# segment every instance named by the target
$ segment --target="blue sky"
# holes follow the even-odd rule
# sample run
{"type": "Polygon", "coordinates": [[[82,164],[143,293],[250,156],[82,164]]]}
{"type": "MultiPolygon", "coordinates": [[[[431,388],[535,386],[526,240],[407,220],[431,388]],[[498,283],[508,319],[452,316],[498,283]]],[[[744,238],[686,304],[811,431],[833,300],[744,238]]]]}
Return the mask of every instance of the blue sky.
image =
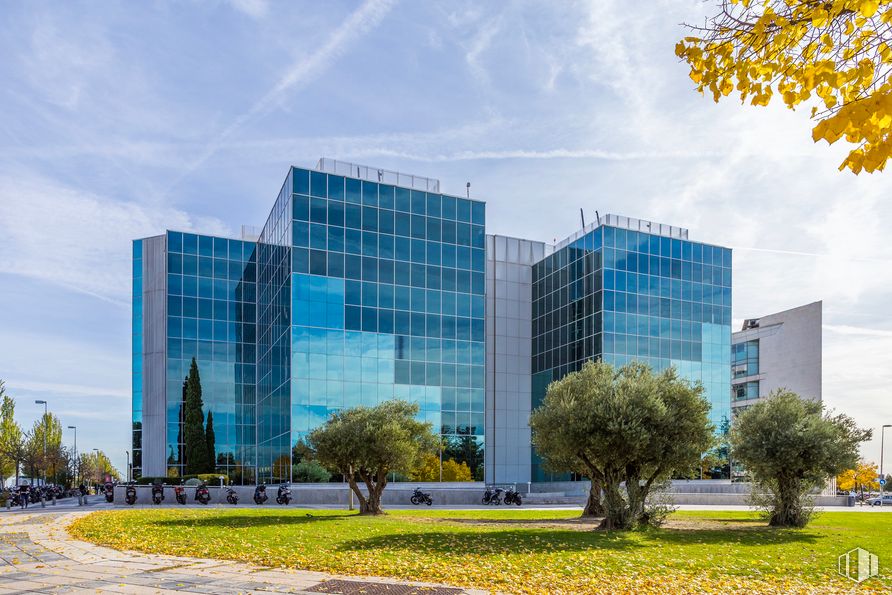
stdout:
{"type": "MultiPolygon", "coordinates": [[[[0,289],[0,369],[26,426],[41,412],[34,399],[46,399],[65,425],[78,425],[80,449],[103,448],[121,468],[129,445],[130,389],[130,241],[171,228],[237,236],[240,224],[262,225],[290,164],[312,166],[321,155],[441,179],[443,191],[460,194],[470,180],[472,196],[488,202],[488,232],[550,241],[577,230],[580,209],[623,214],[689,227],[691,238],[734,247],[734,321],[824,299],[824,402],[872,427],[891,420],[892,294],[889,174],[855,176],[836,171],[845,149],[812,144],[807,114],[775,106],[765,109],[713,103],[692,91],[686,68],[672,54],[684,22],[699,22],[712,5],[696,0],[653,0],[641,11],[620,0],[581,2],[286,2],[205,0],[192,2],[108,3],[7,2],[0,31],[0,289]]],[[[878,460],[878,442],[865,447],[867,457],[878,460]]]]}

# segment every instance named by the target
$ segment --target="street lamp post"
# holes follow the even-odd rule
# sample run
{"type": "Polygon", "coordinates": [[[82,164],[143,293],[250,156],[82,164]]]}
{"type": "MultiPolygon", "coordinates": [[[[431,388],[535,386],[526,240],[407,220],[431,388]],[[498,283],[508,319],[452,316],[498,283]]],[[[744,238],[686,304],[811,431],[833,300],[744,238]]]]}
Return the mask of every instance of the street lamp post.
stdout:
{"type": "Polygon", "coordinates": [[[76,426],[68,426],[68,429],[74,430],[74,454],[73,452],[74,460],[75,482],[78,486],[80,484],[79,479],[79,461],[77,451],[77,442],[76,438],[77,430],[76,426]]]}
{"type": "Polygon", "coordinates": [[[43,485],[46,485],[46,465],[47,443],[47,406],[48,404],[46,400],[35,400],[35,404],[40,404],[44,405],[43,432],[43,485]]]}
{"type": "Polygon", "coordinates": [[[97,478],[97,482],[101,482],[100,472],[101,473],[99,466],[100,460],[100,449],[96,448],[91,449],[96,453],[96,466],[97,478]]]}
{"type": "MultiPolygon", "coordinates": [[[[881,446],[880,469],[880,475],[883,480],[885,480],[885,476],[883,470],[884,448],[884,433],[885,429],[892,426],[892,424],[884,424],[881,429],[881,446]]],[[[883,507],[883,498],[884,486],[882,483],[880,486],[880,506],[883,507]]]]}
{"type": "Polygon", "coordinates": [[[131,480],[131,469],[130,456],[130,452],[129,450],[125,450],[125,451],[127,458],[126,478],[128,484],[131,480]]]}

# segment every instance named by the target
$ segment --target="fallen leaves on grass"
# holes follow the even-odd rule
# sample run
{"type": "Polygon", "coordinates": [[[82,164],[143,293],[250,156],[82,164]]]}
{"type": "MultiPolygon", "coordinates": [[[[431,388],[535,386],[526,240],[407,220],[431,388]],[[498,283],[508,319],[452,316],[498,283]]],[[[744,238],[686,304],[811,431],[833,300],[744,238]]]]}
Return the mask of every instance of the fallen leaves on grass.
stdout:
{"type": "MultiPolygon", "coordinates": [[[[574,513],[563,511],[478,512],[474,511],[395,512],[382,517],[360,517],[339,511],[315,511],[309,519],[304,510],[232,509],[224,510],[140,510],[93,513],[74,522],[69,529],[78,538],[119,549],[184,556],[222,558],[271,567],[301,569],[357,576],[380,576],[457,585],[511,593],[787,593],[849,593],[854,584],[836,575],[836,559],[853,537],[869,539],[856,515],[830,519],[837,524],[800,531],[775,530],[753,524],[746,513],[721,517],[678,515],[678,528],[628,533],[581,532],[578,527],[564,527],[574,513]]],[[[874,579],[858,587],[859,592],[888,591],[881,581],[874,579]]]]}

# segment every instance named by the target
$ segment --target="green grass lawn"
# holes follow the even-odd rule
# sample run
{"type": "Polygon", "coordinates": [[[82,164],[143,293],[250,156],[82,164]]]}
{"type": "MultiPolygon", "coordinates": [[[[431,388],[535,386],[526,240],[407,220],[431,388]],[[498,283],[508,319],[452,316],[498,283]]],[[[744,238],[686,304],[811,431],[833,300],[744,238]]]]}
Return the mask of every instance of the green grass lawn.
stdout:
{"type": "MultiPolygon", "coordinates": [[[[171,509],[98,512],[77,520],[69,529],[77,538],[122,549],[238,560],[262,565],[324,571],[352,575],[374,575],[437,582],[510,592],[551,593],[600,592],[821,592],[847,592],[857,584],[836,575],[837,556],[858,546],[879,556],[881,576],[892,559],[892,514],[829,512],[819,515],[805,530],[771,530],[754,512],[674,512],[665,528],[632,532],[597,532],[578,520],[578,512],[561,510],[539,511],[509,509],[480,511],[400,510],[381,517],[361,517],[342,511],[269,508],[259,509],[171,509]]],[[[889,592],[892,573],[862,583],[857,590],[889,592]]]]}

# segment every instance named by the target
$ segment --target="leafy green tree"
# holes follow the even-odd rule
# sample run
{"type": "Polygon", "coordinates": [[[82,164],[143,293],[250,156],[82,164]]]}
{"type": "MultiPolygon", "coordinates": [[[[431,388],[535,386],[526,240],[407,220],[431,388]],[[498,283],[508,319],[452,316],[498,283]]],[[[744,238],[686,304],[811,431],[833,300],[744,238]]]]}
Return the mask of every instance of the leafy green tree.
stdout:
{"type": "Polygon", "coordinates": [[[569,471],[580,470],[603,489],[604,518],[600,527],[607,529],[629,529],[652,523],[656,520],[646,506],[646,500],[652,489],[669,479],[676,470],[689,468],[713,442],[713,428],[708,419],[709,404],[703,397],[703,388],[679,377],[673,367],[656,375],[646,364],[633,362],[616,370],[607,363],[589,361],[581,369],[549,385],[543,404],[532,413],[530,423],[533,433],[533,443],[548,464],[569,471]]]}
{"type": "Polygon", "coordinates": [[[829,478],[857,466],[859,443],[871,439],[872,430],[859,428],[851,418],[842,414],[835,415],[825,412],[821,403],[802,399],[794,393],[781,389],[771,394],[769,398],[752,406],[738,416],[731,432],[731,450],[752,475],[756,483],[768,493],[767,499],[762,502],[768,513],[770,526],[803,527],[809,522],[812,510],[809,493],[829,478]]]}
{"type": "Polygon", "coordinates": [[[303,438],[299,438],[292,448],[292,459],[294,466],[305,460],[313,460],[313,451],[303,438]]]}
{"type": "Polygon", "coordinates": [[[15,408],[15,402],[11,396],[6,393],[4,382],[0,379],[0,482],[4,482],[9,477],[14,475],[18,484],[18,470],[23,458],[23,449],[24,445],[21,428],[14,418],[15,408]]]}
{"type": "Polygon", "coordinates": [[[207,473],[211,473],[215,472],[216,465],[215,464],[216,459],[215,434],[213,424],[213,415],[210,410],[207,415],[207,422],[205,430],[206,443],[207,447],[207,467],[205,471],[207,473]]]}
{"type": "Polygon", "coordinates": [[[97,484],[104,482],[106,476],[110,476],[113,480],[119,480],[121,476],[119,472],[112,464],[109,458],[102,450],[80,454],[79,463],[83,482],[97,484]]]}
{"type": "Polygon", "coordinates": [[[34,422],[31,431],[27,434],[26,448],[29,454],[28,459],[30,466],[31,477],[35,478],[39,476],[50,478],[55,475],[56,470],[65,465],[65,461],[62,450],[62,426],[60,420],[50,411],[34,422]]]}
{"type": "Polygon", "coordinates": [[[184,444],[185,474],[191,474],[207,473],[209,468],[207,438],[204,428],[204,421],[201,380],[196,360],[193,356],[188,377],[185,382],[184,415],[183,432],[184,444]]]}
{"type": "Polygon", "coordinates": [[[342,410],[332,415],[326,423],[310,433],[308,440],[319,462],[326,467],[337,470],[344,475],[360,503],[360,514],[382,514],[381,495],[387,484],[387,477],[390,472],[408,473],[417,467],[424,454],[433,452],[437,449],[438,439],[433,433],[430,423],[421,423],[416,419],[419,409],[418,405],[399,400],[391,400],[372,407],[358,407],[342,410]],[[357,477],[367,486],[367,494],[363,493],[358,486],[357,477]]]}
{"type": "Polygon", "coordinates": [[[304,483],[327,483],[331,478],[331,473],[321,464],[317,461],[313,460],[302,460],[293,466],[293,477],[294,481],[304,483]]]}

